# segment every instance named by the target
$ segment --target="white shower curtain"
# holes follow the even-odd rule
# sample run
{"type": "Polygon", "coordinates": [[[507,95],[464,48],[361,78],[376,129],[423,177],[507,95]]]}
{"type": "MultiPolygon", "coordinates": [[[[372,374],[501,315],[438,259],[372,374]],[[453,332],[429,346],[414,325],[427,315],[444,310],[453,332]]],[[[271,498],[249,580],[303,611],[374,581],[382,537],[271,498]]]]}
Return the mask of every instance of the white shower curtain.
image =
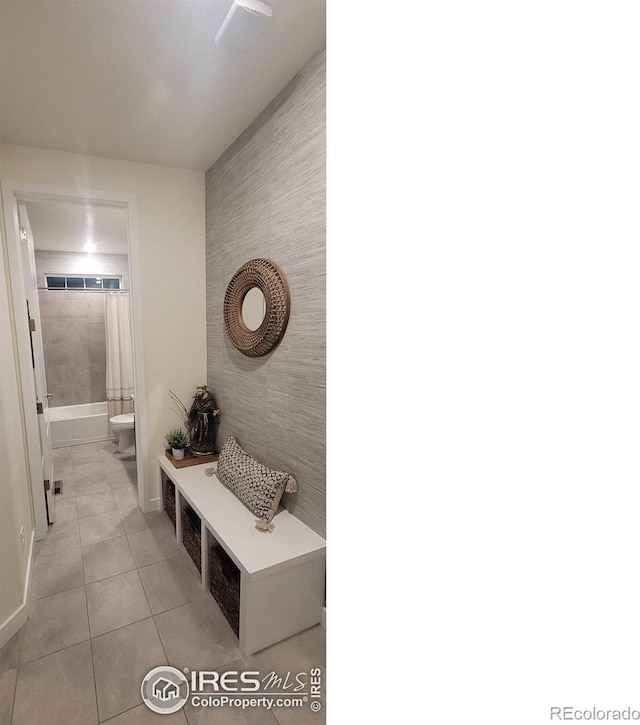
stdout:
{"type": "Polygon", "coordinates": [[[121,292],[105,294],[106,358],[106,389],[109,417],[116,415],[133,411],[133,359],[130,308],[130,302],[128,293],[121,292]]]}

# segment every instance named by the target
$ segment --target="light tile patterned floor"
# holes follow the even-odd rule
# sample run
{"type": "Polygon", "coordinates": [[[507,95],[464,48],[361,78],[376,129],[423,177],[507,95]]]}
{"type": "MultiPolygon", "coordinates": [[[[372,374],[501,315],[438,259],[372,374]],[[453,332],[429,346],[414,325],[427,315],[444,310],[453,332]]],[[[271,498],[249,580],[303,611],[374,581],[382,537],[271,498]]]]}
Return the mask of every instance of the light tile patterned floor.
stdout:
{"type": "Polygon", "coordinates": [[[324,708],[318,713],[287,709],[196,709],[189,704],[173,715],[156,715],[140,702],[141,678],[152,668],[167,663],[177,667],[283,673],[321,668],[325,682],[325,636],[320,625],[245,659],[241,658],[234,634],[211,595],[201,588],[197,569],[175,537],[174,530],[163,511],[144,515],[137,506],[135,461],[120,459],[112,442],[82,445],[55,450],[57,477],[64,480],[63,493],[56,497],[57,518],[44,540],[37,543],[33,566],[28,622],[0,652],[1,725],[96,725],[101,722],[118,725],[233,723],[237,725],[320,725],[325,722],[324,708]]]}

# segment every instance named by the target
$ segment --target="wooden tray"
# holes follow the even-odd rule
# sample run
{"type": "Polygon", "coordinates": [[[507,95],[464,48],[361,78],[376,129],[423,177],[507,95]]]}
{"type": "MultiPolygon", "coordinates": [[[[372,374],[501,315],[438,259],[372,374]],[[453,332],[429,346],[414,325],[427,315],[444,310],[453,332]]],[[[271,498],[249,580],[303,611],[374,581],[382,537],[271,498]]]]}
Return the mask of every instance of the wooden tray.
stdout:
{"type": "Polygon", "coordinates": [[[216,453],[205,456],[195,456],[189,451],[185,451],[184,459],[180,460],[175,460],[172,455],[170,449],[165,450],[165,454],[174,467],[179,468],[195,465],[214,462],[218,460],[220,454],[216,453]]]}

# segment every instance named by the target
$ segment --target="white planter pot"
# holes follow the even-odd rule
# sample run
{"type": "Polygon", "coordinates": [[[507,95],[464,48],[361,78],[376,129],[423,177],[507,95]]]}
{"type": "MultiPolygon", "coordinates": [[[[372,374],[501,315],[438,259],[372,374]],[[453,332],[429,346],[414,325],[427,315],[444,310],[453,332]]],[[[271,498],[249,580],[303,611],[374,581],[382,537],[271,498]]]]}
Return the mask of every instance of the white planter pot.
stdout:
{"type": "Polygon", "coordinates": [[[175,460],[182,460],[184,457],[184,453],[185,453],[184,449],[172,449],[172,455],[175,460]]]}

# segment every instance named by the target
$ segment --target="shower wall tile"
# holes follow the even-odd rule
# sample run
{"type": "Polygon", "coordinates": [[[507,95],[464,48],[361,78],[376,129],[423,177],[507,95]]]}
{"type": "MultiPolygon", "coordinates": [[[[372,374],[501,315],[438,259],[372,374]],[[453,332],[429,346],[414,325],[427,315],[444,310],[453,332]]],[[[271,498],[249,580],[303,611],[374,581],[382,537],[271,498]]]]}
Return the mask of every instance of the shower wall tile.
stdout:
{"type": "MultiPolygon", "coordinates": [[[[45,347],[57,343],[57,342],[65,332],[67,325],[64,317],[47,317],[46,320],[41,317],[43,343],[45,347]]],[[[41,311],[45,308],[41,303],[41,311]]]]}
{"type": "Polygon", "coordinates": [[[326,373],[325,132],[325,51],[318,54],[251,124],[206,174],[206,259],[208,383],[222,412],[217,442],[220,447],[228,434],[233,434],[248,452],[269,466],[293,473],[299,485],[298,494],[287,494],[283,499],[290,511],[323,536],[325,532],[326,464],[326,373]],[[285,337],[273,351],[260,358],[245,357],[232,346],[224,330],[222,312],[225,289],[234,273],[244,262],[256,257],[272,258],[284,271],[291,291],[291,313],[285,337]]]}
{"type": "MultiPolygon", "coordinates": [[[[71,386],[74,382],[72,378],[71,366],[67,363],[63,365],[48,365],[46,362],[46,355],[45,358],[45,363],[47,380],[51,380],[53,387],[57,390],[61,387],[66,387],[71,386]]],[[[48,385],[49,392],[53,392],[53,391],[48,385]]]]}
{"type": "Polygon", "coordinates": [[[79,349],[88,348],[89,342],[89,332],[88,321],[74,317],[65,337],[66,343],[71,345],[70,355],[77,354],[79,349]]]}
{"type": "Polygon", "coordinates": [[[71,384],[74,384],[88,386],[90,381],[90,374],[86,364],[87,360],[87,354],[82,354],[77,356],[71,356],[70,361],[70,370],[71,384]]]}
{"type": "Polygon", "coordinates": [[[106,336],[104,312],[97,320],[89,320],[87,327],[87,337],[88,343],[92,346],[106,348],[106,336]]]}
{"type": "Polygon", "coordinates": [[[53,399],[49,404],[53,407],[81,404],[87,402],[98,402],[90,400],[90,390],[88,385],[74,383],[67,385],[62,385],[56,386],[53,399]]]}
{"type": "Polygon", "coordinates": [[[106,401],[106,355],[104,294],[97,292],[73,292],[53,291],[45,290],[45,274],[121,275],[123,279],[123,288],[128,288],[128,263],[126,255],[94,255],[88,260],[87,255],[51,252],[36,252],[36,265],[40,288],[38,292],[39,296],[46,376],[48,391],[54,395],[52,406],[59,406],[106,401]]]}
{"type": "Polygon", "coordinates": [[[91,369],[98,366],[103,370],[105,369],[106,351],[106,342],[104,341],[93,343],[90,342],[88,350],[89,361],[89,365],[91,369]]]}
{"type": "Polygon", "coordinates": [[[88,386],[88,396],[90,402],[100,402],[106,400],[106,387],[105,380],[101,377],[91,377],[88,386]]]}
{"type": "Polygon", "coordinates": [[[65,292],[63,293],[57,292],[64,297],[64,314],[70,318],[81,318],[87,321],[92,318],[95,314],[92,309],[97,293],[75,292],[65,292]]]}
{"type": "Polygon", "coordinates": [[[59,341],[48,346],[44,351],[45,359],[45,363],[48,368],[66,367],[69,363],[70,348],[63,335],[59,341]]]}
{"type": "Polygon", "coordinates": [[[105,310],[104,293],[76,293],[80,296],[86,298],[84,301],[85,309],[85,316],[92,320],[101,321],[99,320],[104,320],[105,310]]]}
{"type": "Polygon", "coordinates": [[[58,320],[66,320],[66,316],[64,308],[65,299],[65,295],[59,292],[39,290],[40,306],[41,317],[44,319],[51,318],[58,320]]]}

